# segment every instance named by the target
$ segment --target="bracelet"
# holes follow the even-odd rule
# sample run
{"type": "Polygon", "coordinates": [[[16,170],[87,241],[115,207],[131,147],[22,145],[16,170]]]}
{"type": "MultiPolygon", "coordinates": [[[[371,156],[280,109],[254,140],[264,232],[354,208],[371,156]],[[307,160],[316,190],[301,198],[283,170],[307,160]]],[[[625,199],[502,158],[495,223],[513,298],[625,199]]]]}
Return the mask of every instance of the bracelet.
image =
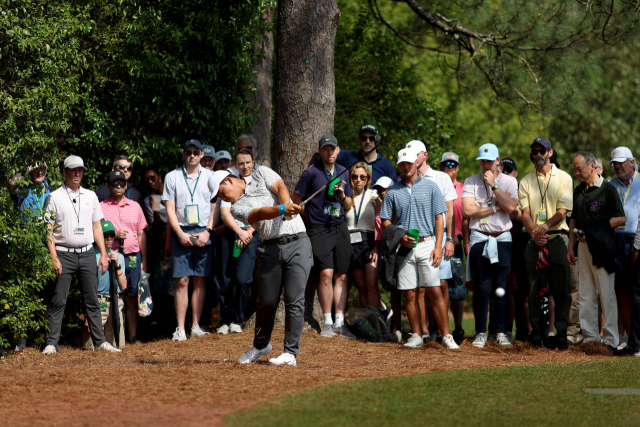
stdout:
{"type": "Polygon", "coordinates": [[[121,271],[118,275],[117,273],[117,277],[124,275],[123,274],[121,271]]]}
{"type": "Polygon", "coordinates": [[[286,206],[285,204],[281,204],[279,207],[279,214],[281,215],[285,215],[286,211],[286,206]]]}

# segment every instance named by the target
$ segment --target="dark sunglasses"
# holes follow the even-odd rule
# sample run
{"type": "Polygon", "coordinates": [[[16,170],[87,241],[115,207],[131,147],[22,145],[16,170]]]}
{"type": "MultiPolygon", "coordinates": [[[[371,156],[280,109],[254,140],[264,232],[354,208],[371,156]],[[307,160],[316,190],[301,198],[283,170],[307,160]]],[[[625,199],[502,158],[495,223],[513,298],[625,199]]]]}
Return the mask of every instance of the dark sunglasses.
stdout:
{"type": "Polygon", "coordinates": [[[375,142],[375,136],[360,136],[360,140],[364,142],[366,142],[368,140],[372,142],[375,142]]]}
{"type": "Polygon", "coordinates": [[[115,238],[115,233],[111,232],[106,232],[108,233],[104,233],[104,238],[106,239],[115,238]]]}
{"type": "Polygon", "coordinates": [[[116,169],[117,168],[121,170],[127,170],[131,171],[133,168],[133,166],[132,165],[128,166],[122,165],[116,165],[116,169]]]}
{"type": "Polygon", "coordinates": [[[200,155],[201,151],[202,150],[184,150],[184,153],[188,156],[196,156],[200,155]]]}
{"type": "Polygon", "coordinates": [[[364,181],[368,180],[368,175],[360,175],[354,174],[350,177],[354,180],[359,180],[357,179],[364,181]]]}
{"type": "Polygon", "coordinates": [[[444,167],[449,167],[454,168],[458,166],[458,163],[457,163],[453,161],[446,161],[442,163],[444,167]]]}
{"type": "Polygon", "coordinates": [[[513,169],[512,168],[507,166],[503,166],[503,172],[509,174],[513,172],[513,169]]]}
{"type": "Polygon", "coordinates": [[[117,181],[110,184],[115,188],[122,188],[126,187],[126,182],[121,181],[117,181]]]}
{"type": "Polygon", "coordinates": [[[546,154],[548,150],[545,148],[541,148],[543,149],[531,149],[531,153],[532,155],[536,155],[540,154],[542,155],[546,154]]]}

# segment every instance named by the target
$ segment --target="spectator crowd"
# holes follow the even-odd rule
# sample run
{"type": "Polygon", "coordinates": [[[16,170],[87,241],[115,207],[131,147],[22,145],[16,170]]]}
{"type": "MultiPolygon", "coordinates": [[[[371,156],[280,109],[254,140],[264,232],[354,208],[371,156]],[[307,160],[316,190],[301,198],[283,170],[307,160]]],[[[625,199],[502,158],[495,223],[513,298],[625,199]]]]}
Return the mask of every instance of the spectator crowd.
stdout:
{"type": "MultiPolygon", "coordinates": [[[[606,181],[602,161],[587,151],[576,151],[571,160],[573,177],[559,166],[557,153],[548,137],[538,137],[529,145],[534,171],[519,177],[515,160],[501,156],[499,147],[490,143],[482,145],[464,183],[457,181],[461,158],[454,152],[445,152],[433,170],[425,143],[414,139],[398,152],[395,165],[378,150],[381,139],[377,126],[365,123],[358,131],[359,151],[342,150],[333,134],[319,138],[317,153],[290,192],[280,175],[255,161],[257,141],[246,133],[237,139],[233,155],[191,139],[183,144],[181,167],[167,172],[150,165],[138,172],[127,155],[116,155],[105,184],[94,192],[81,186],[86,167],[81,157],[70,155],[63,163],[63,185],[54,189],[46,182],[47,164],[35,164],[27,171],[31,184],[25,190],[11,180],[8,185],[17,207],[27,217],[40,216],[49,226],[48,250],[56,279],[45,285],[40,295],[47,306],[48,329],[43,354],[57,353],[69,289],[76,281],[84,302],[83,348],[115,352],[148,337],[152,318],[158,336],[169,336],[176,342],[216,334],[243,333],[247,319],[255,314],[254,343],[237,361],[249,364],[272,351],[271,336],[281,295],[285,306],[285,335],[282,355],[269,360],[274,365],[295,365],[303,326],[307,288],[316,283],[323,316],[320,337],[356,339],[360,336],[347,319],[357,305],[377,314],[371,325],[383,331],[386,339],[417,349],[430,339],[454,351],[466,339],[480,349],[490,340],[509,348],[517,341],[528,341],[534,347],[564,350],[579,342],[601,342],[619,356],[640,356],[640,284],[638,276],[640,189],[637,161],[628,147],[616,147],[606,168],[613,179],[606,181]],[[476,331],[468,335],[462,326],[464,303],[470,293],[476,331]],[[212,310],[219,305],[219,323],[212,329],[212,310]],[[131,186],[133,173],[140,173],[141,188],[131,186]],[[356,288],[359,300],[349,303],[350,288],[356,288]]],[[[26,339],[19,340],[17,350],[26,347],[26,339]]]]}

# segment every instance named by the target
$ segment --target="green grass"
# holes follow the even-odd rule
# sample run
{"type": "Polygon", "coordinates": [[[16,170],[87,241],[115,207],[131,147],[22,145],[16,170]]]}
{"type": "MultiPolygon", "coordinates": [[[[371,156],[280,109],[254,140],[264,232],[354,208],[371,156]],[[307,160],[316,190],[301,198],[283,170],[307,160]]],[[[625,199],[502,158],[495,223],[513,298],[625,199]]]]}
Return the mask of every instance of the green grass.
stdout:
{"type": "Polygon", "coordinates": [[[260,404],[254,409],[241,411],[224,417],[229,426],[354,426],[453,426],[457,425],[522,427],[527,426],[636,426],[640,424],[640,395],[607,395],[586,393],[584,388],[640,388],[640,359],[626,358],[591,363],[495,368],[442,372],[350,382],[315,388],[260,404]]]}

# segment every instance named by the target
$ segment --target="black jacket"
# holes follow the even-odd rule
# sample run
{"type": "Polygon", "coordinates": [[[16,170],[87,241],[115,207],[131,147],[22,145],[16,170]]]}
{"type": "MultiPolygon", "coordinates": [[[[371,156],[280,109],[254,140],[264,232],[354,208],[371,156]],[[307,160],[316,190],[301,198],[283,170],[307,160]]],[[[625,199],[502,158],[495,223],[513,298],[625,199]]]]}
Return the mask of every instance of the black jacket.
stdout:
{"type": "Polygon", "coordinates": [[[609,221],[600,221],[585,227],[585,234],[587,245],[593,261],[593,265],[599,268],[604,267],[608,273],[615,273],[617,264],[616,245],[614,237],[614,233],[610,225],[609,221]]]}
{"type": "Polygon", "coordinates": [[[397,272],[411,249],[399,244],[402,238],[408,232],[391,224],[385,228],[382,234],[381,241],[381,272],[380,277],[384,290],[391,290],[397,288],[397,272]]]}

